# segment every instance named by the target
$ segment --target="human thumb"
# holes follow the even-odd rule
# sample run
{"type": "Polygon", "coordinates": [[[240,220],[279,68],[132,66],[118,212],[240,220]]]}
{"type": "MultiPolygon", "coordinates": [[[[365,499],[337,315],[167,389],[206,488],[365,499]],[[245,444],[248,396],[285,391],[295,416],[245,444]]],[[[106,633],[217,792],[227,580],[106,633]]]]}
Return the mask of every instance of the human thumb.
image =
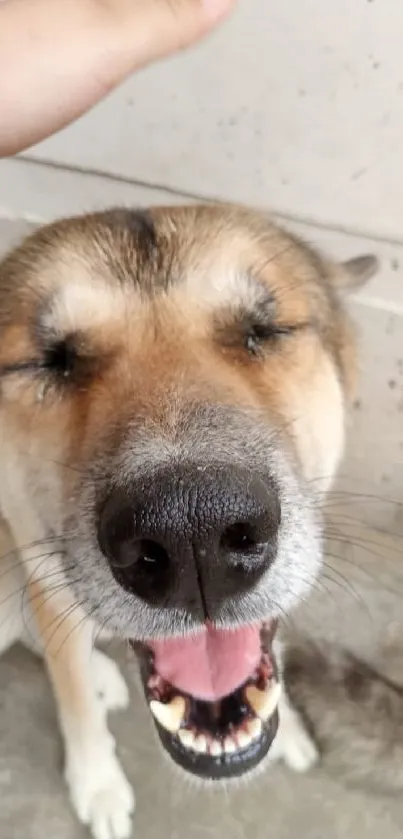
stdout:
{"type": "Polygon", "coordinates": [[[136,27],[135,46],[138,62],[148,63],[162,57],[189,47],[204,36],[222,20],[226,18],[235,5],[235,0],[136,0],[130,0],[133,6],[132,17],[136,27]]]}

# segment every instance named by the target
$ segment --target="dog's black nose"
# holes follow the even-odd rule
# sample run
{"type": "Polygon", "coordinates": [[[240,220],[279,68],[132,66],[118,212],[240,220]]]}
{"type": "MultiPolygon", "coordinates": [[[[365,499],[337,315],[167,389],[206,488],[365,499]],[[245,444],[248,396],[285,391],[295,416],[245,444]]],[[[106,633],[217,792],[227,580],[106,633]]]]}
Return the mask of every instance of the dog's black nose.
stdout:
{"type": "Polygon", "coordinates": [[[213,618],[226,599],[243,593],[252,587],[269,567],[276,555],[278,530],[281,516],[279,494],[275,484],[261,481],[242,468],[219,467],[207,471],[202,467],[193,466],[180,469],[174,467],[156,472],[149,478],[134,480],[129,488],[116,490],[109,496],[100,513],[98,537],[101,549],[107,558],[116,580],[126,589],[155,607],[178,608],[200,618],[213,618]]]}

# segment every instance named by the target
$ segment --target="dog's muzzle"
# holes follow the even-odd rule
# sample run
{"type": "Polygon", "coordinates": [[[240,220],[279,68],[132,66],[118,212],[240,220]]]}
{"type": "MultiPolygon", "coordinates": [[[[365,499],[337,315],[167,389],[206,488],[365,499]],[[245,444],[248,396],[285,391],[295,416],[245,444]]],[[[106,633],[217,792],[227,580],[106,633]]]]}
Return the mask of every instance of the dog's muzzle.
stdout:
{"type": "Polygon", "coordinates": [[[201,630],[185,637],[167,637],[134,647],[140,650],[143,680],[147,700],[163,744],[174,760],[193,774],[213,779],[240,775],[257,764],[267,752],[276,733],[279,689],[271,648],[274,624],[262,624],[226,629],[220,627],[221,610],[231,601],[237,625],[236,604],[249,593],[275,560],[281,515],[279,495],[274,481],[264,482],[241,467],[216,466],[210,469],[188,464],[184,469],[162,469],[125,487],[112,490],[100,509],[98,532],[99,544],[118,583],[157,611],[171,610],[189,617],[201,630]]]}

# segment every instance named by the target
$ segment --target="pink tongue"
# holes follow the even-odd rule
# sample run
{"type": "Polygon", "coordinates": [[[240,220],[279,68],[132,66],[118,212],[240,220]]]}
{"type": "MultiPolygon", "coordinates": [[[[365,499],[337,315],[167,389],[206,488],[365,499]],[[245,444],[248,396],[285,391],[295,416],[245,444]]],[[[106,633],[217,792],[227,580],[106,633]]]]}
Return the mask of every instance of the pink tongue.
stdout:
{"type": "Polygon", "coordinates": [[[156,671],[166,680],[181,691],[203,700],[213,701],[231,693],[243,683],[253,672],[260,660],[260,629],[258,625],[229,630],[216,629],[210,625],[196,635],[183,638],[173,638],[160,641],[149,642],[148,646],[154,653],[155,658],[154,662],[156,671]]]}

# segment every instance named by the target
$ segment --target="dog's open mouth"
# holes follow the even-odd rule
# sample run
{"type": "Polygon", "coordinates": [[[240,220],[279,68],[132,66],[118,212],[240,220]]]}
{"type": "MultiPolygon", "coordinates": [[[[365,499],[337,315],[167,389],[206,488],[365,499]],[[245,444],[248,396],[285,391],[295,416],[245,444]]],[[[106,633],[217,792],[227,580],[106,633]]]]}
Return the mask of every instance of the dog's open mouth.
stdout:
{"type": "Polygon", "coordinates": [[[257,626],[245,627],[234,630],[219,630],[209,625],[197,635],[184,638],[171,638],[142,645],[142,677],[147,700],[163,745],[174,761],[187,771],[204,778],[216,780],[240,776],[257,765],[267,753],[276,734],[278,723],[277,707],[280,694],[280,687],[271,648],[275,630],[274,621],[257,626]]]}

